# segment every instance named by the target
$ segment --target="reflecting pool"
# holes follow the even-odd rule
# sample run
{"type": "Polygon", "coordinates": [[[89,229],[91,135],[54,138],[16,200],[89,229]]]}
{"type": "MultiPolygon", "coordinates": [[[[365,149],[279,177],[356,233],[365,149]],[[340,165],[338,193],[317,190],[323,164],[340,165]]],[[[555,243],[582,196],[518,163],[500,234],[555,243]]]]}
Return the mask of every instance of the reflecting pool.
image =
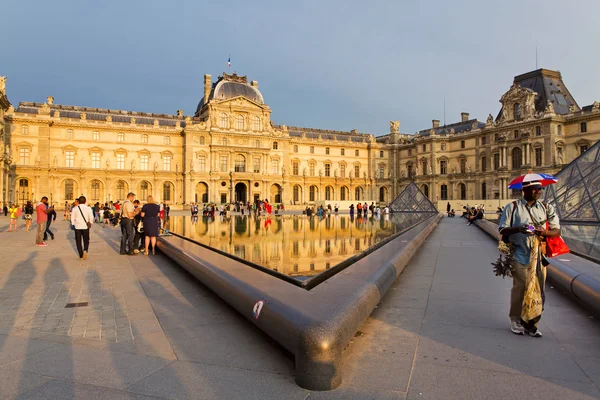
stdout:
{"type": "Polygon", "coordinates": [[[194,219],[188,216],[170,216],[169,229],[173,233],[239,258],[251,263],[300,280],[315,276],[354,256],[367,251],[383,241],[430,217],[432,214],[408,213],[377,217],[352,218],[348,215],[332,215],[321,218],[301,215],[289,215],[265,217],[241,216],[207,218],[201,217],[194,219]]]}

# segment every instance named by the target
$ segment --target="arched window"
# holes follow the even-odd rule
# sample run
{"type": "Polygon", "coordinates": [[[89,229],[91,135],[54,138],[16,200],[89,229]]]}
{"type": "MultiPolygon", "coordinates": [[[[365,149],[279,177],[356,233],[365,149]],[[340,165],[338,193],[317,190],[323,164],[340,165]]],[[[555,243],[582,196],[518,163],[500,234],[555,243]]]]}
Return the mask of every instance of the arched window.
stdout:
{"type": "Polygon", "coordinates": [[[300,200],[300,187],[297,185],[296,184],[293,188],[293,201],[295,202],[299,202],[300,200]]]}
{"type": "Polygon", "coordinates": [[[381,202],[385,202],[386,200],[386,189],[385,187],[381,187],[379,191],[379,201],[381,202]]]}
{"type": "Polygon", "coordinates": [[[348,188],[344,186],[343,185],[340,189],[340,199],[341,201],[345,201],[348,200],[348,188]]]}
{"type": "Polygon", "coordinates": [[[116,196],[116,200],[124,200],[126,195],[126,186],[124,181],[118,181],[116,187],[116,192],[117,190],[116,196]]]}
{"type": "Polygon", "coordinates": [[[332,200],[332,188],[329,186],[328,185],[325,189],[325,200],[332,200]]]}
{"type": "Polygon", "coordinates": [[[95,201],[99,201],[100,199],[100,182],[96,180],[95,180],[91,182],[91,193],[90,200],[95,201]]]}
{"type": "Polygon", "coordinates": [[[448,188],[446,184],[442,184],[440,188],[441,200],[448,200],[448,188]]]}
{"type": "Polygon", "coordinates": [[[586,133],[587,131],[587,124],[586,122],[582,122],[580,125],[580,132],[582,133],[586,133]]]}
{"type": "Polygon", "coordinates": [[[520,169],[522,166],[522,151],[520,147],[514,147],[512,151],[512,169],[520,169]]]}
{"type": "Polygon", "coordinates": [[[428,185],[424,184],[422,186],[422,191],[424,195],[428,198],[429,198],[429,189],[428,185]]]}
{"type": "Polygon", "coordinates": [[[172,189],[173,185],[169,182],[165,182],[163,185],[162,201],[163,201],[167,202],[172,201],[172,194],[173,196],[172,189]]]}
{"type": "Polygon", "coordinates": [[[309,191],[309,201],[313,202],[316,201],[316,197],[317,193],[316,186],[310,186],[309,191]]]}
{"type": "Polygon", "coordinates": [[[521,108],[520,103],[515,103],[514,106],[514,119],[516,120],[520,120],[521,118],[521,108]]]}
{"type": "Polygon", "coordinates": [[[148,182],[144,181],[140,184],[140,193],[139,197],[143,200],[142,201],[147,199],[149,192],[149,186],[148,182]]]}
{"type": "Polygon", "coordinates": [[[459,196],[461,200],[465,200],[466,198],[466,186],[464,183],[460,183],[458,186],[459,192],[459,196]]]}
{"type": "Polygon", "coordinates": [[[278,149],[278,142],[273,142],[272,147],[275,151],[276,150],[278,149]]]}
{"type": "Polygon", "coordinates": [[[256,115],[253,119],[253,128],[255,131],[259,131],[261,128],[261,122],[259,117],[257,116],[256,115]]]}
{"type": "Polygon", "coordinates": [[[245,172],[245,169],[246,161],[244,156],[240,154],[237,154],[235,160],[235,172],[245,172]]]}
{"type": "Polygon", "coordinates": [[[19,187],[17,195],[18,199],[20,199],[23,203],[27,200],[29,199],[29,181],[26,179],[20,179],[19,182],[19,187]]]}
{"type": "Polygon", "coordinates": [[[228,126],[228,117],[226,113],[222,113],[220,114],[219,127],[222,128],[227,128],[228,126]]]}
{"type": "Polygon", "coordinates": [[[363,194],[362,188],[360,186],[355,188],[355,200],[359,201],[363,199],[362,192],[363,194]]]}
{"type": "Polygon", "coordinates": [[[242,115],[238,115],[236,118],[236,128],[241,130],[244,129],[244,118],[242,115]]]}
{"type": "Polygon", "coordinates": [[[222,144],[223,146],[227,146],[227,138],[222,138],[222,144]]]}
{"type": "Polygon", "coordinates": [[[199,139],[199,143],[200,145],[204,145],[205,143],[205,138],[204,136],[200,136],[199,139]]]}
{"type": "Polygon", "coordinates": [[[65,182],[65,200],[74,200],[74,181],[70,179],[67,179],[65,182]]]}
{"type": "Polygon", "coordinates": [[[487,186],[485,182],[484,181],[481,185],[481,197],[484,201],[487,197],[487,186]]]}

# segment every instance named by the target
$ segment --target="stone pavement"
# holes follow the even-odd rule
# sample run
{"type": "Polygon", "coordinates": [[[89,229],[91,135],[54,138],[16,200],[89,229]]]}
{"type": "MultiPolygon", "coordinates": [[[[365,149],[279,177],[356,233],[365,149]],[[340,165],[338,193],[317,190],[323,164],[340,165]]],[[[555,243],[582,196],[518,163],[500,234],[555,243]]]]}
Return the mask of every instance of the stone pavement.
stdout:
{"type": "Polygon", "coordinates": [[[493,276],[490,263],[496,259],[495,243],[475,227],[466,227],[462,219],[444,219],[420,250],[346,350],[343,386],[331,392],[310,392],[295,386],[293,362],[279,347],[164,256],[118,256],[119,230],[94,226],[88,261],[79,261],[66,222],[56,222],[56,239],[46,248],[34,247],[35,232],[6,233],[8,219],[0,218],[0,398],[39,399],[164,399],[524,399],[577,399],[600,398],[600,327],[597,321],[568,298],[548,287],[548,301],[541,325],[543,339],[515,336],[508,331],[508,300],[510,281],[493,276]],[[88,302],[88,306],[65,308],[67,303],[88,302]]]}

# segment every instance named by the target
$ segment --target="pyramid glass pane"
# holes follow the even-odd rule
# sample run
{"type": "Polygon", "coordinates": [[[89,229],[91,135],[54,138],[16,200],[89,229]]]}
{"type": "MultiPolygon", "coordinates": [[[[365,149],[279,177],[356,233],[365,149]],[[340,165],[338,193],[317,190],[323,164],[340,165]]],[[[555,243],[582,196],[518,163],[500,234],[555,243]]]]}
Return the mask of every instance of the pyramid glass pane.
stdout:
{"type": "Polygon", "coordinates": [[[558,183],[550,187],[546,192],[546,201],[557,209],[560,219],[562,236],[573,251],[600,262],[600,142],[598,142],[568,165],[556,175],[558,183]]]}
{"type": "Polygon", "coordinates": [[[430,213],[437,213],[437,210],[431,201],[423,193],[413,181],[406,187],[390,205],[390,210],[395,213],[409,212],[430,213]]]}

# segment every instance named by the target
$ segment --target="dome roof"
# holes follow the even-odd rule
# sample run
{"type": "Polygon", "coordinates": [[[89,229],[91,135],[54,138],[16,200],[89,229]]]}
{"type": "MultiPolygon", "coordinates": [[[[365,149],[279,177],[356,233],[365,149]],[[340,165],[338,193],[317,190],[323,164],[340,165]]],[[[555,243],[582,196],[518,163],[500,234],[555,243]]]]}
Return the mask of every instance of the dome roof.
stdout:
{"type": "Polygon", "coordinates": [[[199,103],[197,109],[197,114],[204,105],[213,99],[223,100],[240,96],[247,98],[249,100],[259,104],[264,104],[264,100],[262,95],[255,84],[249,84],[245,75],[241,77],[234,73],[233,75],[223,74],[213,85],[209,96],[208,101],[203,97],[199,103]]]}

